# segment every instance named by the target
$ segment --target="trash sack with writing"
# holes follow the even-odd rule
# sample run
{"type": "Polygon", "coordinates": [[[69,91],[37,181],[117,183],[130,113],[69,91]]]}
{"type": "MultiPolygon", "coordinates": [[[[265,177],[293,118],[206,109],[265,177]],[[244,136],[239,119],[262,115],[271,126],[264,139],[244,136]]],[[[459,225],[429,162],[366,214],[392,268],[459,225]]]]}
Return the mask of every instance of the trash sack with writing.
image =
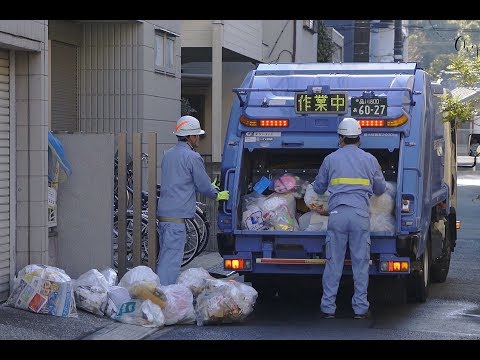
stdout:
{"type": "Polygon", "coordinates": [[[104,308],[101,309],[105,315],[113,319],[116,315],[121,305],[132,300],[130,294],[126,288],[114,285],[109,287],[108,292],[107,301],[105,304],[104,308]]]}
{"type": "Polygon", "coordinates": [[[261,205],[264,221],[269,223],[275,230],[292,231],[298,230],[298,223],[295,217],[296,209],[296,199],[290,192],[281,194],[275,193],[270,194],[261,205]]]}
{"type": "Polygon", "coordinates": [[[195,313],[193,303],[193,294],[189,288],[181,284],[170,284],[172,285],[161,286],[160,288],[166,296],[166,306],[162,309],[165,319],[165,325],[182,324],[193,324],[195,321],[195,313]]]}
{"type": "Polygon", "coordinates": [[[5,304],[13,307],[30,311],[37,313],[46,314],[63,317],[78,317],[75,300],[73,286],[71,278],[66,274],[64,270],[48,265],[29,264],[20,270],[17,276],[14,280],[13,290],[5,304]]]}
{"type": "Polygon", "coordinates": [[[254,191],[255,192],[242,196],[242,229],[253,230],[262,230],[269,225],[265,222],[264,217],[265,214],[262,210],[262,205],[266,198],[267,197],[254,191]]]}
{"type": "Polygon", "coordinates": [[[177,279],[177,284],[181,284],[185,286],[190,289],[194,296],[196,296],[202,292],[207,285],[206,280],[209,279],[214,279],[207,270],[201,267],[191,268],[185,270],[180,273],[177,279]]]}
{"type": "Polygon", "coordinates": [[[108,290],[109,286],[107,281],[103,274],[96,269],[92,269],[80,275],[77,280],[73,280],[74,293],[77,307],[97,315],[104,315],[102,308],[104,308],[108,298],[108,290]]]}
{"type": "Polygon", "coordinates": [[[117,313],[113,318],[117,321],[124,323],[143,326],[146,327],[164,327],[165,319],[161,308],[149,300],[132,299],[131,301],[122,304],[117,313]]]}

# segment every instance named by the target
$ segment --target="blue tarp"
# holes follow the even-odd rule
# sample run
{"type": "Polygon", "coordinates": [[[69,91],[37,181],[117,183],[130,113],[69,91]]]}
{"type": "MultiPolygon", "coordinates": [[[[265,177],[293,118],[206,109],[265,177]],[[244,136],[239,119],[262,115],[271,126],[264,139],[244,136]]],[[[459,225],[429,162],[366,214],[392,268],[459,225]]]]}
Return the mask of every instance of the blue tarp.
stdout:
{"type": "Polygon", "coordinates": [[[53,169],[50,168],[50,164],[54,164],[54,160],[58,161],[60,165],[61,170],[63,170],[66,175],[69,176],[72,174],[72,169],[70,163],[66,157],[64,149],[62,144],[59,139],[55,137],[51,131],[48,132],[49,149],[48,153],[49,161],[49,181],[53,181],[53,169]]]}

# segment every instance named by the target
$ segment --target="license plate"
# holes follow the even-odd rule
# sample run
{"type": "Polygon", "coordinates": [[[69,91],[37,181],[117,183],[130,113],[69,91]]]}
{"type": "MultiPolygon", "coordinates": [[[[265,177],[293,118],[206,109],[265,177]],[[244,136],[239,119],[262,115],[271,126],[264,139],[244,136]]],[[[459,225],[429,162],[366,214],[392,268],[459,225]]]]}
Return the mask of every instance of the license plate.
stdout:
{"type": "Polygon", "coordinates": [[[348,106],[348,98],[346,92],[332,92],[328,94],[320,94],[316,93],[312,94],[304,93],[295,93],[295,109],[296,113],[308,114],[315,113],[342,114],[347,112],[348,106]]]}
{"type": "Polygon", "coordinates": [[[351,115],[354,117],[385,117],[387,114],[387,97],[374,97],[370,98],[356,97],[351,97],[351,115]]]}

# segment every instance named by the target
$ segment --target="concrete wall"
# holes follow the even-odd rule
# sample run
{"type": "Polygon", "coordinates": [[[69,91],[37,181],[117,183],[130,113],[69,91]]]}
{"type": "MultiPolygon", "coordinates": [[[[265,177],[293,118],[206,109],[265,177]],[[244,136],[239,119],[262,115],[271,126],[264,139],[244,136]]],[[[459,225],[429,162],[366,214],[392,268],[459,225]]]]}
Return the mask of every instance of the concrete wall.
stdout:
{"type": "Polygon", "coordinates": [[[224,38],[223,47],[256,60],[261,61],[263,56],[262,54],[263,48],[262,42],[263,40],[263,29],[261,20],[224,20],[224,38]]]}
{"type": "Polygon", "coordinates": [[[300,63],[317,62],[317,53],[318,33],[309,31],[304,28],[303,24],[303,20],[296,20],[296,43],[295,62],[300,63]]]}
{"type": "Polygon", "coordinates": [[[72,167],[72,175],[64,182],[59,185],[57,203],[58,221],[57,219],[58,243],[57,266],[65,270],[68,275],[74,278],[93,268],[100,270],[112,266],[113,197],[113,172],[114,134],[55,134],[64,146],[66,155],[72,167]]]}
{"type": "Polygon", "coordinates": [[[212,20],[198,20],[190,21],[192,20],[185,21],[181,21],[181,35],[182,33],[181,42],[181,47],[212,47],[212,20]]]}
{"type": "MultiPolygon", "coordinates": [[[[174,74],[167,74],[155,71],[154,61],[155,57],[155,29],[165,29],[178,35],[180,28],[179,22],[171,20],[162,21],[161,20],[124,23],[83,23],[83,36],[80,59],[80,122],[82,131],[98,133],[107,132],[115,133],[127,131],[130,140],[132,132],[157,132],[158,151],[157,155],[160,159],[164,150],[176,141],[171,130],[180,113],[181,82],[180,77],[180,57],[181,49],[179,37],[174,45],[174,74]]],[[[145,142],[142,149],[147,153],[147,147],[145,142]]]]}
{"type": "Polygon", "coordinates": [[[263,20],[263,41],[264,45],[263,52],[263,62],[266,63],[273,62],[284,63],[293,61],[293,52],[294,36],[293,32],[294,26],[294,20],[263,20]]]}
{"type": "Polygon", "coordinates": [[[11,65],[14,70],[13,79],[15,86],[15,94],[10,94],[11,102],[11,110],[15,112],[11,117],[14,121],[15,130],[11,132],[15,135],[16,149],[11,167],[16,173],[11,188],[15,192],[16,208],[10,219],[15,230],[10,240],[14,247],[13,271],[17,271],[30,263],[48,263],[47,193],[48,175],[47,153],[48,147],[47,135],[48,127],[48,103],[49,99],[48,82],[49,71],[48,62],[48,20],[0,20],[0,48],[12,49],[11,65]]]}

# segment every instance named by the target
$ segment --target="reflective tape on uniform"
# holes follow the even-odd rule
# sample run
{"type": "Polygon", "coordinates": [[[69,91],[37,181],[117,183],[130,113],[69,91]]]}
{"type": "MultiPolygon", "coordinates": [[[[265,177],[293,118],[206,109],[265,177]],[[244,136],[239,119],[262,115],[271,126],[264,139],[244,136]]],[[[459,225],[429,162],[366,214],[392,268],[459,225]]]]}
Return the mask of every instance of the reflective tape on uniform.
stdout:
{"type": "Polygon", "coordinates": [[[361,185],[368,186],[370,185],[370,181],[369,179],[361,178],[335,178],[331,180],[331,185],[361,185]]]}

